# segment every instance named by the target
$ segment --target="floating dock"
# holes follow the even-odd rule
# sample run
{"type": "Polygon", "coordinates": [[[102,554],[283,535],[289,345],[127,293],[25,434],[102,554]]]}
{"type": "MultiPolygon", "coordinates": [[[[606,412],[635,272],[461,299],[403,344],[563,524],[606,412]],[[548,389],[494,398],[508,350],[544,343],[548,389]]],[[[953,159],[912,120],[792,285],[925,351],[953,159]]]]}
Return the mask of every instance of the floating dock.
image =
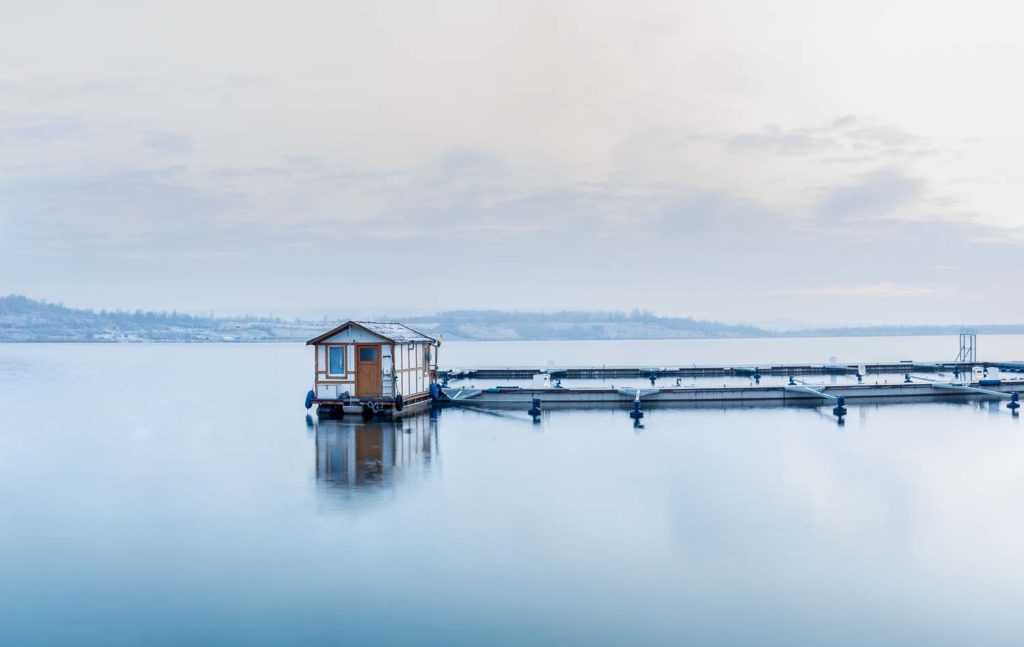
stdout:
{"type": "Polygon", "coordinates": [[[1010,400],[1007,406],[1016,416],[1020,391],[1024,391],[1024,379],[1003,379],[996,376],[1002,372],[1015,373],[1024,371],[1024,363],[960,362],[953,363],[904,361],[887,363],[637,367],[499,367],[456,369],[438,372],[442,382],[436,393],[442,403],[457,406],[524,408],[536,416],[543,407],[560,408],[586,406],[632,406],[630,416],[637,420],[643,416],[643,405],[702,406],[814,404],[834,404],[833,413],[842,423],[847,400],[863,402],[914,402],[969,398],[1010,400]],[[522,383],[477,386],[468,382],[497,380],[522,383]],[[712,378],[728,378],[724,384],[710,384],[712,378]],[[591,383],[579,386],[564,386],[574,380],[591,383]],[[619,384],[593,383],[614,380],[619,384]],[[683,384],[683,379],[692,380],[693,384],[683,384]]]}
{"type": "Polygon", "coordinates": [[[918,382],[889,384],[831,385],[806,382],[793,385],[736,387],[678,387],[656,388],[632,387],[609,388],[535,388],[512,386],[500,386],[481,389],[465,386],[441,388],[443,402],[456,405],[529,405],[534,398],[540,398],[545,405],[573,405],[617,403],[628,404],[638,396],[645,403],[695,404],[700,403],[774,403],[824,401],[834,398],[911,401],[920,398],[941,399],[951,397],[965,397],[1010,398],[1011,394],[1024,390],[1024,380],[1004,381],[997,385],[984,385],[982,381],[962,384],[918,382]]]}
{"type": "Polygon", "coordinates": [[[1017,367],[1024,372],[1024,363],[934,362],[916,362],[907,360],[898,362],[849,364],[765,364],[666,366],[629,367],[617,366],[557,367],[496,367],[443,369],[437,372],[440,380],[495,379],[515,380],[520,379],[531,379],[539,374],[561,379],[607,379],[663,377],[707,377],[769,375],[855,375],[861,373],[866,375],[943,372],[956,370],[961,373],[969,373],[976,368],[1005,367],[1010,371],[1017,367]]]}

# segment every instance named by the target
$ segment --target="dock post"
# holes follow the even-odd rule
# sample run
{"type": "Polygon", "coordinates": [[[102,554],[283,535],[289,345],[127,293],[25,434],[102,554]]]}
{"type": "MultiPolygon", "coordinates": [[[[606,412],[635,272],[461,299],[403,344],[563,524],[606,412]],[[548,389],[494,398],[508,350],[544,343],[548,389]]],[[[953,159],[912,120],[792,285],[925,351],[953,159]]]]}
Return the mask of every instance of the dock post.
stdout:
{"type": "Polygon", "coordinates": [[[1010,397],[1011,401],[1006,406],[1010,409],[1013,416],[1017,416],[1019,413],[1020,404],[1019,401],[1019,395],[1017,392],[1013,392],[1010,397]]]}
{"type": "Polygon", "coordinates": [[[836,399],[836,405],[833,409],[833,414],[837,417],[837,421],[840,425],[844,424],[844,417],[847,413],[847,410],[845,406],[845,396],[838,396],[836,399]]]}
{"type": "Polygon", "coordinates": [[[639,390],[638,390],[632,405],[632,409],[629,414],[630,418],[634,419],[634,422],[638,424],[640,419],[644,418],[644,413],[641,409],[641,404],[639,390]]]}
{"type": "Polygon", "coordinates": [[[541,405],[541,399],[534,397],[532,400],[532,407],[528,410],[528,414],[533,418],[533,422],[536,423],[540,422],[539,418],[542,412],[541,405]]]}

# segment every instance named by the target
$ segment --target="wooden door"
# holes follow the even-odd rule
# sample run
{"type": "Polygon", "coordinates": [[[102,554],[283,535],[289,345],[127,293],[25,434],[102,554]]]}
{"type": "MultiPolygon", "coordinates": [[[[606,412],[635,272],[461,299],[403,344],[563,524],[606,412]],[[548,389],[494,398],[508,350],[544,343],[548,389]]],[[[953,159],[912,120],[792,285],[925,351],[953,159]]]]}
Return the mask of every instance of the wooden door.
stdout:
{"type": "Polygon", "coordinates": [[[356,397],[363,398],[380,397],[382,393],[381,348],[379,344],[370,345],[358,344],[356,348],[356,397]]]}

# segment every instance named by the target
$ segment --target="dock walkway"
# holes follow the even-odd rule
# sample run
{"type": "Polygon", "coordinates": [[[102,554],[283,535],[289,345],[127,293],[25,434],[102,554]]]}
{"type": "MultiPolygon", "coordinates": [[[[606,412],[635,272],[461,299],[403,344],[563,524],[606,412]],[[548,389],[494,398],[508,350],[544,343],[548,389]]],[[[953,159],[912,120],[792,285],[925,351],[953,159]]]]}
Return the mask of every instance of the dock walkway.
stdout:
{"type": "Polygon", "coordinates": [[[538,412],[540,406],[567,407],[634,404],[632,415],[642,416],[640,405],[727,406],[786,404],[837,404],[833,411],[842,422],[847,399],[862,402],[914,402],[955,399],[1007,399],[1013,415],[1017,414],[1019,395],[1024,389],[1024,379],[1002,379],[988,374],[990,369],[998,368],[1007,372],[1024,372],[1024,362],[925,362],[901,361],[884,363],[840,364],[766,364],[702,366],[492,367],[453,369],[438,372],[443,382],[438,391],[442,402],[462,406],[530,408],[538,412]],[[681,384],[679,379],[662,387],[657,381],[661,378],[706,378],[725,376],[752,378],[749,384],[681,384]],[[650,388],[634,385],[607,385],[563,386],[562,381],[612,379],[651,380],[650,388]],[[502,385],[478,388],[464,383],[471,380],[530,381],[525,385],[502,385]],[[897,380],[868,383],[859,378],[867,376],[887,376],[900,375],[897,380]],[[836,375],[856,375],[859,379],[837,382],[836,375]],[[815,381],[795,377],[817,375],[826,379],[815,381]],[[776,376],[772,383],[761,385],[761,378],[776,376]],[[788,376],[788,382],[781,383],[777,376],[788,376]],[[550,378],[537,382],[536,376],[550,378]]]}
{"type": "Polygon", "coordinates": [[[487,367],[442,369],[438,372],[441,380],[480,379],[531,379],[537,375],[548,375],[553,378],[566,379],[607,379],[663,377],[700,377],[751,376],[758,372],[762,375],[800,375],[857,374],[863,367],[865,374],[893,374],[911,372],[932,373],[957,369],[961,372],[970,372],[975,367],[987,367],[1008,366],[1007,370],[1013,370],[1010,366],[1020,366],[1024,371],[1024,364],[1005,363],[1001,364],[977,362],[917,362],[909,361],[851,364],[780,364],[686,365],[612,366],[553,367],[487,367]]]}

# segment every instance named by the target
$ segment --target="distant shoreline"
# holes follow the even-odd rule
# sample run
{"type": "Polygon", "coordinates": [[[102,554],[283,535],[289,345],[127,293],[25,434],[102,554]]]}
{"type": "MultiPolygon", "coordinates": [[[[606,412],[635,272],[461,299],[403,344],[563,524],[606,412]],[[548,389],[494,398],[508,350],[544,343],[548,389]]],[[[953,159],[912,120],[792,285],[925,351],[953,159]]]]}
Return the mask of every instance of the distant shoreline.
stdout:
{"type": "MultiPolygon", "coordinates": [[[[965,327],[951,324],[901,326],[891,325],[837,327],[810,327],[803,329],[779,331],[743,324],[734,324],[683,317],[663,317],[645,311],[621,312],[567,311],[553,313],[465,310],[400,318],[403,323],[428,335],[452,341],[608,341],[814,338],[831,337],[902,337],[958,334],[965,327]]],[[[198,316],[178,312],[106,311],[83,310],[12,295],[0,298],[0,343],[242,343],[303,342],[338,324],[338,320],[290,320],[262,317],[240,317],[222,318],[198,316]]],[[[981,324],[970,327],[980,335],[1024,334],[1024,324],[981,324]]],[[[382,315],[376,320],[395,321],[392,317],[382,315]]]]}
{"type": "MultiPolygon", "coordinates": [[[[635,338],[631,337],[611,338],[503,338],[473,339],[453,338],[445,339],[445,343],[506,343],[529,342],[593,342],[597,341],[622,342],[695,341],[715,341],[773,339],[853,339],[907,337],[946,337],[957,332],[910,332],[847,334],[780,334],[759,336],[709,337],[695,337],[635,338]]],[[[305,344],[306,338],[277,338],[275,339],[229,340],[203,339],[143,339],[121,340],[94,339],[90,340],[74,339],[34,339],[11,340],[0,339],[0,344],[9,345],[42,345],[46,344],[61,345],[79,344],[84,345],[162,345],[173,344],[208,345],[305,344]]],[[[1003,336],[1024,335],[1023,331],[978,332],[987,336],[1003,336]]]]}

